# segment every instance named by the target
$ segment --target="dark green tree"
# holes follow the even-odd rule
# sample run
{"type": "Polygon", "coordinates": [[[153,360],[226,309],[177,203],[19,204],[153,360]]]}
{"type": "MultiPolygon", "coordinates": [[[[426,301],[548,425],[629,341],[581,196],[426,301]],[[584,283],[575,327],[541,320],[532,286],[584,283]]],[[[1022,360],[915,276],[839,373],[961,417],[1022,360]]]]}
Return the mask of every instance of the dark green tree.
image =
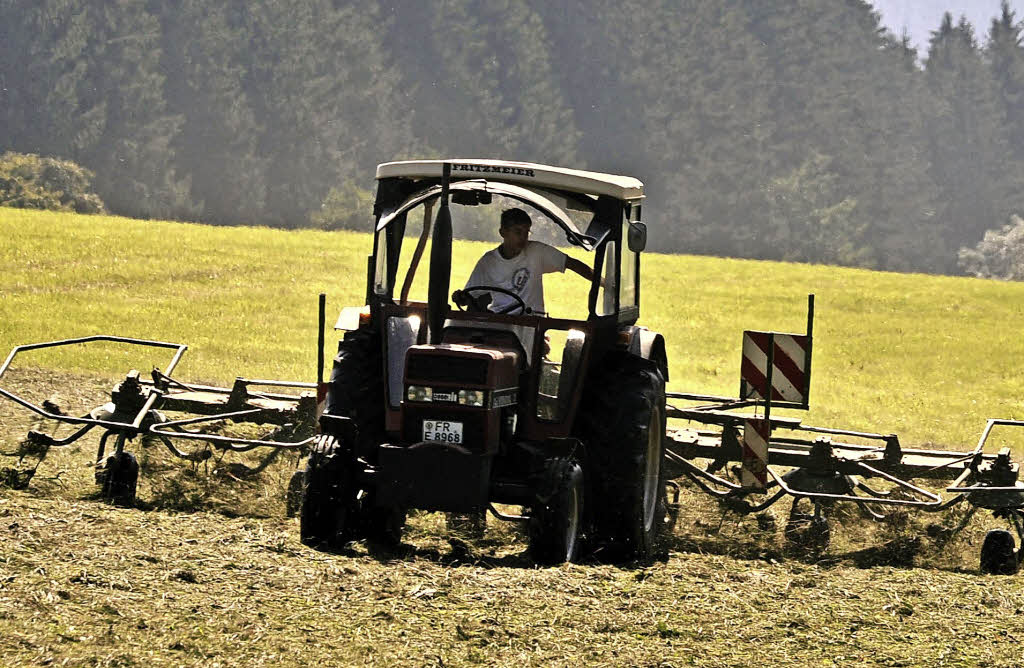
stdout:
{"type": "Polygon", "coordinates": [[[324,200],[330,188],[352,178],[370,186],[374,161],[404,154],[411,142],[406,100],[397,87],[397,75],[376,42],[381,23],[374,5],[337,4],[329,0],[303,0],[296,2],[263,0],[236,3],[248,41],[248,66],[242,90],[250,102],[260,131],[255,153],[267,159],[265,223],[293,226],[308,224],[309,215],[324,200]]]}
{"type": "Polygon", "coordinates": [[[563,164],[578,164],[577,144],[579,135],[572,110],[560,88],[546,26],[541,16],[524,0],[489,2],[478,0],[443,0],[429,5],[411,0],[388,3],[393,8],[392,43],[408,89],[416,94],[415,123],[425,141],[451,155],[497,157],[563,164]]]}
{"type": "Polygon", "coordinates": [[[159,17],[161,27],[162,69],[167,75],[164,90],[169,109],[183,121],[171,145],[174,151],[176,168],[191,177],[191,198],[201,208],[200,219],[212,223],[254,222],[261,219],[265,201],[265,174],[268,158],[256,154],[256,144],[261,131],[242,83],[249,68],[249,40],[240,19],[240,8],[229,3],[210,3],[197,0],[183,0],[178,3],[151,2],[152,11],[159,17]]]}
{"type": "Polygon", "coordinates": [[[81,58],[86,68],[76,83],[79,107],[92,114],[85,133],[94,139],[72,153],[71,157],[96,172],[96,189],[113,212],[140,217],[168,217],[191,216],[194,212],[189,198],[187,177],[180,179],[175,169],[171,142],[180,128],[181,119],[168,111],[164,96],[164,78],[160,65],[160,23],[147,10],[144,0],[99,0],[85,3],[88,34],[81,58]]]}
{"type": "MultiPolygon", "coordinates": [[[[1019,212],[1024,208],[1024,50],[1021,26],[1006,0],[1001,5],[1001,15],[992,21],[985,52],[996,85],[999,108],[1005,123],[1005,135],[1009,150],[1005,158],[1006,166],[1003,171],[1001,199],[1005,200],[1007,209],[1019,212]]],[[[999,228],[1005,221],[992,221],[992,228],[999,228]]]]}
{"type": "Polygon", "coordinates": [[[945,241],[949,254],[937,260],[936,269],[950,272],[955,268],[956,254],[959,248],[974,245],[981,239],[985,230],[998,226],[1007,219],[1012,205],[1005,195],[1009,152],[1003,116],[991,70],[984,61],[970,24],[963,18],[955,25],[951,15],[947,13],[937,31],[932,34],[926,66],[926,79],[933,103],[923,111],[927,121],[930,173],[942,196],[937,214],[936,233],[945,241]]]}
{"type": "Polygon", "coordinates": [[[91,29],[88,13],[81,0],[0,0],[0,152],[7,150],[54,156],[69,156],[95,143],[99,136],[104,110],[100,103],[87,108],[80,97],[79,84],[86,72],[85,54],[91,29]]]}

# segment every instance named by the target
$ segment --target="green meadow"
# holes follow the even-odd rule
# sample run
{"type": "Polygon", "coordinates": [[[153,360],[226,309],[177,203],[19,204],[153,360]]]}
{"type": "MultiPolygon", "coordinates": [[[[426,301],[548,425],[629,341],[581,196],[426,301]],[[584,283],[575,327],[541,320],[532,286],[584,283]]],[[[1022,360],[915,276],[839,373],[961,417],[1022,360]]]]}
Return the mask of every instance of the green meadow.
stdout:
{"type": "MultiPolygon", "coordinates": [[[[975,279],[886,273],[843,268],[650,253],[643,256],[642,324],[665,334],[671,361],[670,390],[732,395],[738,392],[741,335],[744,329],[804,332],[808,293],[816,294],[813,376],[807,423],[899,434],[904,445],[973,446],[987,417],[1023,417],[1024,285],[975,279]]],[[[210,226],[0,208],[0,349],[4,354],[17,344],[107,333],[190,345],[174,376],[186,381],[228,383],[236,376],[311,381],[316,374],[317,294],[328,295],[328,328],[342,306],[364,304],[366,264],[372,241],[370,234],[210,226]]],[[[34,366],[114,378],[132,368],[167,367],[168,352],[103,344],[28,353],[15,361],[17,367],[34,366]]],[[[548,306],[555,315],[575,315],[586,296],[582,280],[570,275],[547,279],[548,306]]],[[[453,288],[464,282],[476,258],[493,243],[464,241],[455,247],[453,288]]]]}

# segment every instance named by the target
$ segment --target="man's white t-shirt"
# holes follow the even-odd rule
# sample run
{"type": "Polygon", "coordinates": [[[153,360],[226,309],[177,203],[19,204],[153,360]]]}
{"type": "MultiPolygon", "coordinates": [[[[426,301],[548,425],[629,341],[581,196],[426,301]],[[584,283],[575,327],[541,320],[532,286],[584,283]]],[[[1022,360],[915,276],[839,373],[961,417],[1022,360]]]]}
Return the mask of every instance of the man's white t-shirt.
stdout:
{"type": "MultiPolygon", "coordinates": [[[[505,288],[519,295],[530,309],[536,313],[545,313],[542,274],[554,272],[564,272],[567,256],[561,251],[541,242],[530,240],[520,254],[510,259],[502,257],[498,247],[482,255],[465,286],[473,286],[486,285],[505,288]]],[[[493,292],[490,310],[496,311],[516,303],[514,299],[504,294],[493,292]]]]}

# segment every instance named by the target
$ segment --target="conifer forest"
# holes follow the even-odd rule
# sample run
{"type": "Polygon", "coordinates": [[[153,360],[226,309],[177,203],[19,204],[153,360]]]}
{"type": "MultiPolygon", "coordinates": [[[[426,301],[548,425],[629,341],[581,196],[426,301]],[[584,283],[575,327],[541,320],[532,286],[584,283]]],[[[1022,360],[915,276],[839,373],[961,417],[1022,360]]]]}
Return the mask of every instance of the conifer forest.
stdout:
{"type": "Polygon", "coordinates": [[[374,168],[381,161],[423,157],[476,157],[531,161],[636,176],[645,182],[650,203],[645,208],[653,250],[846,265],[898,271],[962,273],[957,257],[1024,211],[1024,52],[1021,21],[1006,4],[989,25],[975,26],[947,14],[920,51],[882,26],[870,3],[859,0],[313,0],[0,0],[0,150],[73,160],[93,173],[93,187],[111,212],[136,217],[287,227],[369,227],[374,168]],[[340,218],[322,215],[327,202],[349,204],[356,215],[340,218]]]}

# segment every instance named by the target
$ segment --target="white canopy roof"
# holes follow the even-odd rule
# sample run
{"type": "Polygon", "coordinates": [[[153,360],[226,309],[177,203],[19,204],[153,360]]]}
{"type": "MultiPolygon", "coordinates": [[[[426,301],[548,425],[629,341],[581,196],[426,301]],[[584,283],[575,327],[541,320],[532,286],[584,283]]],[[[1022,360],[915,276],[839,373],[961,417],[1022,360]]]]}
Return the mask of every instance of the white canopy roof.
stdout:
{"type": "Polygon", "coordinates": [[[643,183],[635,178],[522,162],[473,159],[451,159],[447,160],[424,160],[391,162],[377,165],[376,179],[393,178],[441,178],[444,164],[451,163],[451,176],[460,180],[469,179],[479,179],[509,182],[593,195],[605,195],[625,200],[643,199],[643,183]]]}

